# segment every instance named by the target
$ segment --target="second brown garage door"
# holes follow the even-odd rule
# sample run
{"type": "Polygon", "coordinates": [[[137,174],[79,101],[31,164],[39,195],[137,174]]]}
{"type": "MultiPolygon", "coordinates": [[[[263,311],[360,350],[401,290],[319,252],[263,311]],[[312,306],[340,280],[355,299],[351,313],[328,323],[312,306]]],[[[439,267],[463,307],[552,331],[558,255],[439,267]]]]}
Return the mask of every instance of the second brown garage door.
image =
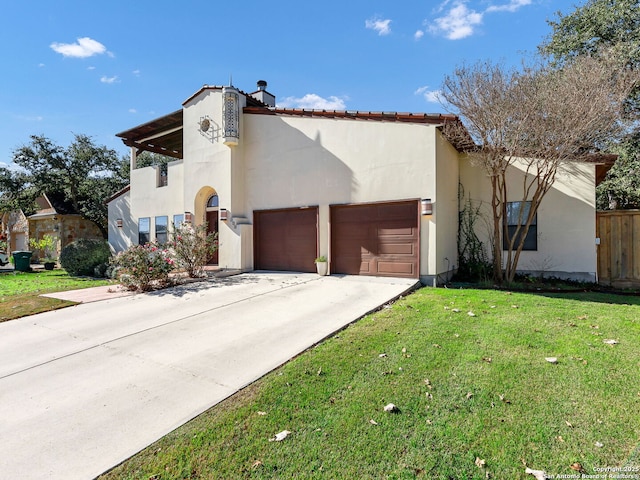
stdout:
{"type": "Polygon", "coordinates": [[[254,262],[256,270],[269,270],[311,272],[316,271],[314,260],[317,255],[317,235],[318,207],[306,208],[254,211],[254,262]]]}
{"type": "Polygon", "coordinates": [[[417,201],[356,205],[331,206],[331,273],[419,278],[419,214],[417,201]]]}

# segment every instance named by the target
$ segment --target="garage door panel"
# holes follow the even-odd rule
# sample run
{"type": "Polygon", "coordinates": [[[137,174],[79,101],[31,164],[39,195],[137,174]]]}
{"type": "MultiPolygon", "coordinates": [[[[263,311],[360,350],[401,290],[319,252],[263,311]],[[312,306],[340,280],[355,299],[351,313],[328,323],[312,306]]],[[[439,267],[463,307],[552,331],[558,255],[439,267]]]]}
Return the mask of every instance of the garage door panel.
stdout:
{"type": "Polygon", "coordinates": [[[416,272],[413,263],[393,262],[378,262],[377,267],[378,271],[385,274],[397,276],[414,276],[416,272]]]}
{"type": "Polygon", "coordinates": [[[317,255],[317,208],[254,211],[254,261],[256,269],[269,270],[315,272],[315,266],[313,261],[317,255]]]}
{"type": "Polygon", "coordinates": [[[418,201],[409,201],[379,204],[331,206],[331,251],[332,272],[341,273],[367,275],[396,276],[415,278],[419,276],[418,258],[419,254],[419,222],[418,201]]]}
{"type": "Polygon", "coordinates": [[[413,256],[416,254],[414,244],[410,243],[388,243],[386,244],[381,244],[379,247],[379,255],[396,255],[413,256]]]}

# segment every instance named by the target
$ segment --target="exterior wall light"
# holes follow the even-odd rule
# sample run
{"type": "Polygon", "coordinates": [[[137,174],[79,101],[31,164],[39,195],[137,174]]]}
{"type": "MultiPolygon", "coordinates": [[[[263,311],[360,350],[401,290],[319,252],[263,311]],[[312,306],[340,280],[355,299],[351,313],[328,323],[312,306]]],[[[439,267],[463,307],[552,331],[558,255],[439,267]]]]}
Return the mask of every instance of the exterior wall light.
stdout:
{"type": "Polygon", "coordinates": [[[433,213],[433,206],[432,202],[430,198],[426,198],[428,199],[422,199],[421,202],[421,213],[423,216],[432,215],[433,213]]]}
{"type": "Polygon", "coordinates": [[[192,213],[190,212],[185,212],[184,217],[184,222],[187,223],[192,223],[192,213]]]}
{"type": "Polygon", "coordinates": [[[219,211],[219,220],[222,221],[227,221],[228,219],[228,210],[226,209],[222,209],[222,207],[219,211]]]}
{"type": "Polygon", "coordinates": [[[116,221],[116,225],[118,228],[122,228],[123,226],[123,220],[122,218],[118,218],[116,221]]]}
{"type": "Polygon", "coordinates": [[[238,145],[239,139],[239,124],[240,120],[239,115],[239,91],[233,87],[229,86],[223,88],[222,94],[223,98],[223,142],[225,145],[232,146],[238,145]]]}

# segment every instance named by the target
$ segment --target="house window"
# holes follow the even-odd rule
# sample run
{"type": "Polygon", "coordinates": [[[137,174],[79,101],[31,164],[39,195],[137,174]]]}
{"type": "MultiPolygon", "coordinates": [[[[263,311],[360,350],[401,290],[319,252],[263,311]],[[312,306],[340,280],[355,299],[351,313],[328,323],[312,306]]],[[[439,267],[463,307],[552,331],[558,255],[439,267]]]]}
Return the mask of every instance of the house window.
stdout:
{"type": "MultiPolygon", "coordinates": [[[[531,202],[507,202],[506,207],[505,228],[503,242],[503,249],[508,250],[508,240],[512,239],[516,232],[518,225],[525,225],[531,206],[531,202]]],[[[523,250],[537,251],[537,213],[533,218],[524,242],[523,250]]],[[[518,245],[523,232],[522,228],[518,234],[518,238],[515,239],[514,246],[518,245]]]]}
{"type": "Polygon", "coordinates": [[[207,208],[211,208],[218,207],[219,205],[219,201],[218,196],[217,194],[213,194],[209,199],[206,206],[207,208]]]}
{"type": "Polygon", "coordinates": [[[157,242],[162,244],[167,242],[168,238],[167,232],[168,222],[168,216],[156,216],[155,219],[155,236],[157,242]]]}
{"type": "Polygon", "coordinates": [[[144,217],[143,218],[139,218],[138,222],[139,242],[140,245],[144,245],[150,242],[150,217],[144,217]]]}
{"type": "Polygon", "coordinates": [[[184,214],[177,214],[173,216],[173,228],[176,229],[180,227],[184,222],[184,214]]]}

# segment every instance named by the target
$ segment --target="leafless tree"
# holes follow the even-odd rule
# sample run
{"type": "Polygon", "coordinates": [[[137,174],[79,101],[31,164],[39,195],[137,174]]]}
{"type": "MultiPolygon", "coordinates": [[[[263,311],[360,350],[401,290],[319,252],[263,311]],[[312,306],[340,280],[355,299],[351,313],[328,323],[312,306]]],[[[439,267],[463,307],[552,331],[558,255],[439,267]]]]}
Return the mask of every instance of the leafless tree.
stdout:
{"type": "Polygon", "coordinates": [[[484,169],[491,183],[492,191],[491,207],[493,218],[493,260],[494,282],[513,281],[526,237],[542,200],[553,185],[558,171],[580,162],[593,161],[605,144],[623,134],[627,126],[623,112],[625,102],[630,92],[638,83],[638,74],[623,66],[613,64],[605,58],[581,56],[559,69],[546,65],[526,66],[519,69],[509,69],[500,64],[484,62],[458,68],[443,81],[442,98],[463,121],[466,131],[454,124],[450,124],[448,134],[465,138],[470,134],[476,144],[467,150],[470,160],[484,169]],[[507,236],[504,224],[507,213],[507,200],[516,198],[530,203],[530,209],[519,208],[516,232],[507,236]],[[507,184],[507,172],[516,164],[524,172],[518,193],[509,191],[516,186],[507,184]]]}

